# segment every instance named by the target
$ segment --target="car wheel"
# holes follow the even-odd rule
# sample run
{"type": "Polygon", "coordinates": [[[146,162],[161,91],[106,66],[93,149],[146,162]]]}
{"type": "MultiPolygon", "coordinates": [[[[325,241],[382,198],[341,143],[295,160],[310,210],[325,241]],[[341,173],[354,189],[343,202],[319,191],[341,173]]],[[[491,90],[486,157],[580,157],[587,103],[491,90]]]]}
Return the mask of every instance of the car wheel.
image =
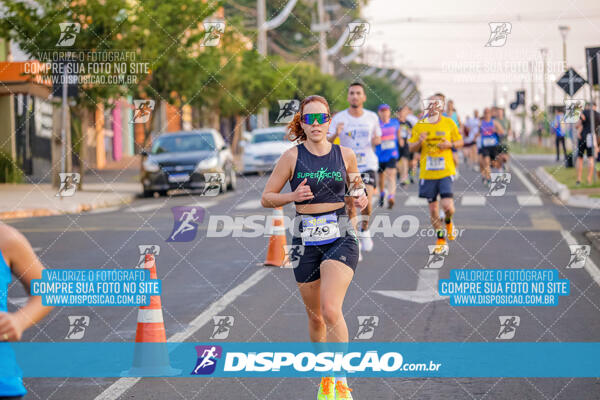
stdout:
{"type": "Polygon", "coordinates": [[[148,198],[153,196],[154,192],[155,191],[149,190],[143,190],[142,197],[144,198],[148,198]]]}
{"type": "Polygon", "coordinates": [[[237,184],[237,177],[236,172],[232,166],[229,171],[229,181],[227,186],[227,190],[234,191],[236,190],[237,184]]]}

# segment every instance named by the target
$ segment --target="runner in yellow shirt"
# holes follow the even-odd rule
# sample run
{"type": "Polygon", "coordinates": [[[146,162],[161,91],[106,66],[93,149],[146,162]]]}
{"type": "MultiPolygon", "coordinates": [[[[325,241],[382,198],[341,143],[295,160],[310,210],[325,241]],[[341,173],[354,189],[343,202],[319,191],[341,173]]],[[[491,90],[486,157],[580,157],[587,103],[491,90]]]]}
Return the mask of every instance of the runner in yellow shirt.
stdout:
{"type": "Polygon", "coordinates": [[[424,117],[413,128],[409,141],[409,151],[420,153],[419,197],[428,199],[431,222],[437,234],[436,252],[441,252],[446,244],[446,233],[449,241],[455,239],[453,229],[452,218],[455,211],[453,198],[452,185],[456,173],[452,150],[462,148],[463,141],[457,126],[453,120],[441,114],[444,107],[445,97],[442,93],[437,93],[429,99],[430,103],[424,117]],[[438,194],[441,199],[441,205],[445,215],[446,230],[444,231],[439,212],[438,194]]]}

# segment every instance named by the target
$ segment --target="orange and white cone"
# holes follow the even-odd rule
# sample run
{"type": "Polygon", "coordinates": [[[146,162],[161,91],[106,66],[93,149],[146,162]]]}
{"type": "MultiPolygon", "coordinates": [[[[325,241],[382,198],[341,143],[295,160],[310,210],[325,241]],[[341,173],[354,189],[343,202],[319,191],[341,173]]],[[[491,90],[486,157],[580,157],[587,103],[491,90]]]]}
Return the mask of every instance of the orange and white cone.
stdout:
{"type": "MultiPolygon", "coordinates": [[[[178,375],[182,372],[170,366],[164,322],[163,318],[161,300],[160,296],[151,296],[150,303],[148,306],[141,306],[138,312],[133,364],[131,369],[122,373],[126,376],[171,376],[178,375]]],[[[155,258],[153,254],[147,254],[145,257],[144,268],[150,269],[150,279],[158,279],[157,274],[155,258]]]]}
{"type": "MultiPolygon", "coordinates": [[[[161,300],[160,296],[151,296],[150,304],[147,306],[140,306],[137,319],[136,342],[166,342],[166,334],[163,317],[162,310],[161,300]]],[[[158,279],[157,275],[155,257],[151,254],[147,254],[145,257],[144,269],[145,268],[150,270],[150,279],[158,279]]]]}
{"type": "Polygon", "coordinates": [[[264,266],[268,266],[285,267],[289,264],[289,260],[287,260],[285,250],[287,242],[286,241],[286,235],[283,216],[284,216],[282,207],[276,207],[273,212],[273,222],[265,263],[264,261],[264,266]]]}

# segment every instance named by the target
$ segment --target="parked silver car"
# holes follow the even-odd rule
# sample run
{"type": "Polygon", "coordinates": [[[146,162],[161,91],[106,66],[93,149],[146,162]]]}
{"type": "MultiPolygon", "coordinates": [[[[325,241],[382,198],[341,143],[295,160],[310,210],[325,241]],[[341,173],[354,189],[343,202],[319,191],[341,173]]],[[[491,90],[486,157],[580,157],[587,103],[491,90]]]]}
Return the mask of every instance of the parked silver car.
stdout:
{"type": "Polygon", "coordinates": [[[252,130],[249,140],[242,141],[242,145],[244,150],[242,160],[244,173],[252,173],[272,171],[274,166],[281,156],[287,149],[291,148],[294,144],[286,138],[286,127],[275,127],[271,128],[264,128],[252,130]]]}

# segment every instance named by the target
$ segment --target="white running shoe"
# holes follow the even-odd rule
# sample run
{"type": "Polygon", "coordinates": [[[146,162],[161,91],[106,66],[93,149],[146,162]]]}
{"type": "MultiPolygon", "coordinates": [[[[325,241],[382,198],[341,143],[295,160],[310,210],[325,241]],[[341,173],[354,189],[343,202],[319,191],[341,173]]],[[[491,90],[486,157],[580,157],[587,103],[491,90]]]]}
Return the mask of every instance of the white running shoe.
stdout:
{"type": "Polygon", "coordinates": [[[372,251],[373,247],[373,242],[371,238],[370,230],[366,230],[361,232],[360,241],[361,239],[361,246],[364,251],[368,252],[372,251]]]}

